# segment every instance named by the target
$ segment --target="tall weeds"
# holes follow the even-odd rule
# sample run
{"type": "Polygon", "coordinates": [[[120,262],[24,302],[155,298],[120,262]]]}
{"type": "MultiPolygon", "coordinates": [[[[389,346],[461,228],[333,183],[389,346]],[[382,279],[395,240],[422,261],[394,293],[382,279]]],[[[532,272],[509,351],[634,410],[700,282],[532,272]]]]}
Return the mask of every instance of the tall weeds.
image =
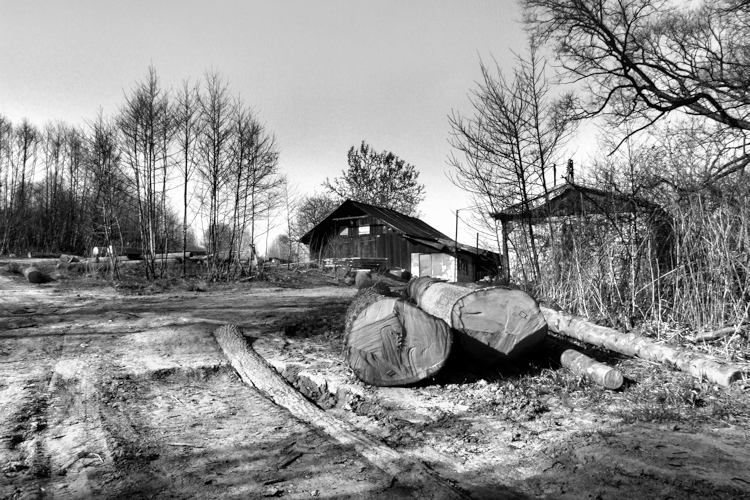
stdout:
{"type": "Polygon", "coordinates": [[[737,325],[747,321],[750,304],[750,201],[724,198],[716,199],[695,195],[665,207],[664,213],[654,215],[615,214],[572,217],[558,224],[558,236],[543,248],[542,258],[543,278],[533,285],[537,294],[571,312],[602,320],[612,325],[627,330],[648,324],[657,336],[682,332],[710,330],[727,325],[737,325]]]}

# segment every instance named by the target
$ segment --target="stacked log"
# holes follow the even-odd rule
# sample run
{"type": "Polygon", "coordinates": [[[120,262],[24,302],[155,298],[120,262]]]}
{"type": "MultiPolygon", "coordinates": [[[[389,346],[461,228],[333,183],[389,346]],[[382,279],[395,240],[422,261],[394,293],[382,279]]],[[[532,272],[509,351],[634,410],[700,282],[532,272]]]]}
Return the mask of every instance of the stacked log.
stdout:
{"type": "Polygon", "coordinates": [[[497,287],[475,289],[462,287],[426,277],[411,280],[407,290],[408,296],[421,309],[431,315],[440,318],[453,328],[465,351],[477,357],[488,357],[504,359],[516,358],[528,352],[545,338],[547,331],[547,324],[536,300],[524,291],[497,287]]]}
{"type": "Polygon", "coordinates": [[[625,355],[663,363],[688,373],[700,379],[705,379],[713,383],[723,386],[729,386],[732,382],[741,378],[743,371],[741,367],[724,363],[712,357],[693,352],[656,343],[642,336],[634,334],[624,334],[616,330],[606,327],[592,324],[581,318],[543,307],[542,310],[551,331],[590,344],[602,347],[625,355]]]}
{"type": "Polygon", "coordinates": [[[393,386],[410,384],[432,376],[444,366],[451,351],[452,335],[449,325],[402,300],[383,295],[375,288],[365,288],[360,290],[347,311],[345,343],[348,363],[358,378],[366,383],[377,386],[393,386]]]}

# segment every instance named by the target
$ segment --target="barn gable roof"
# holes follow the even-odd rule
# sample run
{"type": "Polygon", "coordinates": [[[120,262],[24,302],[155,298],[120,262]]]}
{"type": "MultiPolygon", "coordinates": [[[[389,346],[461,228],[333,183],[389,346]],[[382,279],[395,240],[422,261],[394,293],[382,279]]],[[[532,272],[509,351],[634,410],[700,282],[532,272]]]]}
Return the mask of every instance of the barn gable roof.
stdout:
{"type": "Polygon", "coordinates": [[[524,210],[523,204],[516,204],[502,211],[490,214],[496,219],[509,221],[530,218],[534,220],[544,219],[549,215],[553,217],[562,217],[575,215],[596,214],[606,214],[646,212],[658,210],[658,205],[643,199],[572,183],[567,183],[549,192],[549,201],[545,202],[544,196],[540,196],[531,200],[529,210],[524,210]]]}
{"type": "Polygon", "coordinates": [[[315,233],[322,234],[326,233],[334,226],[336,221],[349,217],[372,216],[381,220],[393,229],[407,237],[436,242],[443,240],[453,241],[445,235],[426,223],[414,217],[408,216],[394,210],[347,199],[322,221],[300,238],[301,243],[309,244],[315,233]]]}

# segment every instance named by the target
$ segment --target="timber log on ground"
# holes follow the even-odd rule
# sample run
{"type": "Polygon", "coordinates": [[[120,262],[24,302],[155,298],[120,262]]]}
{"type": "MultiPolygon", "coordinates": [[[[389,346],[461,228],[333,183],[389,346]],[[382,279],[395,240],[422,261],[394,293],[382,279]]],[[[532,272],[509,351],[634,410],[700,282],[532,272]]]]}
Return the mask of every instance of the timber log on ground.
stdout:
{"type": "Polygon", "coordinates": [[[606,364],[597,361],[549,336],[545,340],[544,345],[545,349],[553,360],[573,373],[596,383],[608,389],[615,390],[619,389],[623,385],[624,379],[622,373],[618,370],[606,364]]]}
{"type": "Polygon", "coordinates": [[[726,364],[712,357],[687,350],[656,343],[645,337],[634,334],[625,334],[611,328],[593,324],[582,318],[570,315],[563,312],[543,307],[542,310],[551,331],[555,333],[630,356],[663,363],[719,385],[728,387],[734,381],[742,378],[742,373],[750,371],[750,365],[739,366],[732,364],[726,364]]]}
{"type": "Polygon", "coordinates": [[[265,359],[258,355],[236,325],[223,325],[214,332],[216,340],[232,366],[245,383],[268,396],[274,403],[287,409],[292,415],[309,424],[318,427],[331,437],[343,445],[352,447],[374,465],[393,477],[393,482],[397,482],[415,492],[414,498],[457,500],[470,498],[445,479],[419,461],[403,455],[345,422],[324,411],[308,400],[284,380],[265,359]]]}
{"type": "Polygon", "coordinates": [[[39,284],[48,282],[49,280],[43,273],[39,271],[36,267],[31,266],[23,269],[23,274],[29,283],[35,284],[39,284]]]}
{"type": "Polygon", "coordinates": [[[376,288],[363,288],[358,293],[347,311],[345,344],[348,363],[358,378],[369,384],[379,386],[397,386],[416,382],[432,376],[444,366],[452,348],[452,333],[450,327],[443,321],[402,300],[384,295],[376,288]]]}
{"type": "Polygon", "coordinates": [[[474,289],[447,283],[428,277],[422,277],[410,281],[407,291],[409,297],[424,311],[443,320],[451,326],[466,352],[477,357],[499,358],[503,359],[516,358],[528,352],[545,338],[547,331],[547,324],[536,300],[524,291],[497,287],[474,289]]]}

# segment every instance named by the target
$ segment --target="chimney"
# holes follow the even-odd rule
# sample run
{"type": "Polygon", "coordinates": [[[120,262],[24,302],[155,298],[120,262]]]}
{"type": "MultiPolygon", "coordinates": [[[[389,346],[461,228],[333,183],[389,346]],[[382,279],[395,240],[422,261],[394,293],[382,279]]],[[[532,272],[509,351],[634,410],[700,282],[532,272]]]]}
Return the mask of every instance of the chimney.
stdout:
{"type": "Polygon", "coordinates": [[[567,179],[568,183],[573,184],[574,182],[574,167],[573,160],[569,158],[567,165],[567,179]]]}

